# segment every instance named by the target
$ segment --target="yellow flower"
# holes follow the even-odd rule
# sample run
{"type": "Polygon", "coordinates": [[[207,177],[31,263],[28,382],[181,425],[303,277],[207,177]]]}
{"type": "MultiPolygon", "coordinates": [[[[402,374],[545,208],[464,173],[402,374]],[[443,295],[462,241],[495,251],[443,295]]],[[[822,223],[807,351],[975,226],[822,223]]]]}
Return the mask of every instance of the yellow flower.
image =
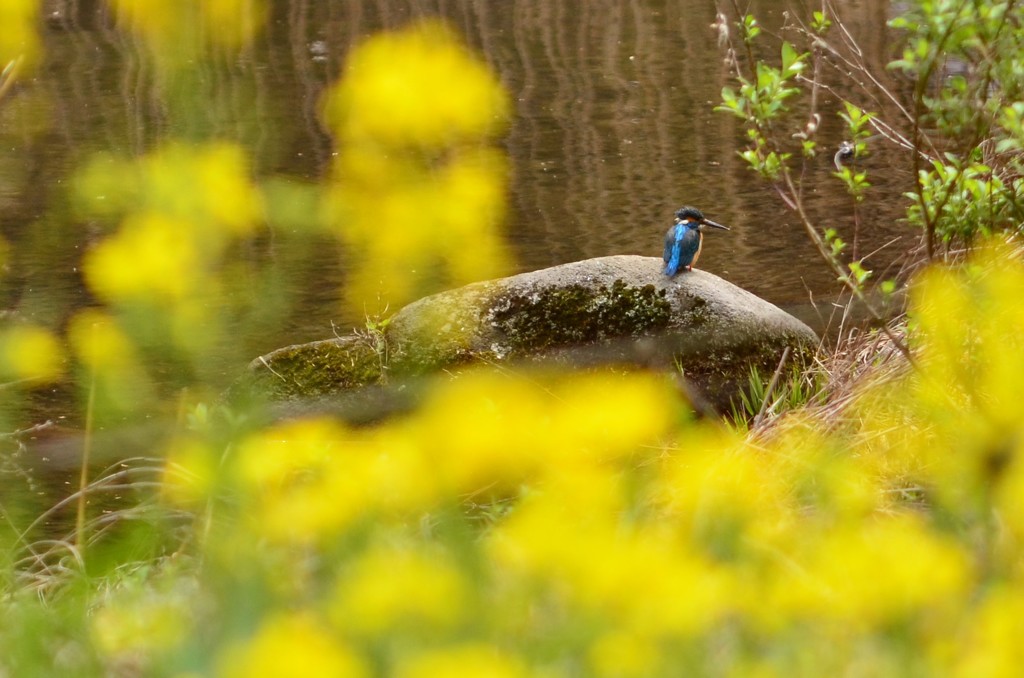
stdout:
{"type": "Polygon", "coordinates": [[[190,625],[190,613],[183,599],[171,598],[152,593],[132,599],[115,601],[102,605],[92,616],[90,630],[97,647],[105,654],[113,656],[128,655],[139,652],[148,653],[168,652],[185,639],[190,625]]]}
{"type": "MultiPolygon", "coordinates": [[[[992,497],[994,506],[1009,533],[1018,545],[1024,537],[1024,503],[1021,499],[1024,488],[1024,440],[1019,438],[1011,445],[1007,445],[1005,451],[1010,458],[992,497]]],[[[1009,559],[1017,559],[1019,555],[1018,547],[1006,550],[1009,559]]]]}
{"type": "Polygon", "coordinates": [[[672,392],[663,381],[645,374],[619,375],[608,373],[580,376],[565,376],[549,384],[485,370],[469,371],[436,389],[415,421],[430,460],[437,465],[437,472],[456,493],[470,493],[489,486],[505,491],[537,475],[562,473],[566,469],[615,461],[632,454],[652,454],[659,437],[667,431],[674,402],[672,392]]]}
{"type": "Polygon", "coordinates": [[[460,645],[426,652],[402,660],[394,673],[395,678],[492,678],[524,678],[529,675],[526,667],[516,658],[503,653],[497,648],[486,643],[460,645]]]}
{"type": "Polygon", "coordinates": [[[40,54],[40,39],[37,31],[39,3],[35,0],[4,0],[0,5],[0,26],[4,27],[0,34],[0,71],[10,62],[20,58],[24,60],[21,68],[28,68],[34,65],[40,54]]]}
{"type": "Polygon", "coordinates": [[[190,235],[191,225],[156,214],[145,214],[127,219],[118,234],[104,241],[86,255],[83,264],[86,280],[97,294],[110,301],[144,301],[153,299],[180,300],[196,290],[204,270],[202,255],[190,235]]]}
{"type": "Polygon", "coordinates": [[[617,625],[651,637],[668,636],[696,636],[708,632],[734,608],[732,577],[725,569],[674,543],[670,531],[650,529],[632,535],[609,537],[582,550],[580,556],[586,558],[567,582],[584,607],[598,612],[617,625]]]}
{"type": "Polygon", "coordinates": [[[415,435],[419,436],[437,473],[453,494],[473,493],[489,486],[496,486],[500,489],[514,488],[534,470],[550,427],[543,397],[535,386],[523,380],[485,371],[474,371],[437,387],[421,410],[415,435]]]}
{"type": "Polygon", "coordinates": [[[1024,341],[1019,330],[1024,320],[1020,300],[1024,293],[1024,267],[1005,247],[987,246],[974,255],[969,266],[958,272],[934,267],[918,280],[912,300],[912,313],[916,324],[921,368],[910,379],[909,409],[923,435],[918,436],[917,446],[939,500],[948,508],[958,511],[972,511],[987,500],[988,488],[999,481],[1002,471],[1009,467],[1024,429],[1024,398],[1021,386],[1024,373],[1024,341]]]}
{"type": "Polygon", "coordinates": [[[131,0],[112,0],[118,19],[142,37],[162,64],[181,64],[196,56],[196,51],[202,42],[234,48],[240,47],[252,40],[262,26],[264,14],[262,0],[131,0]]]}
{"type": "Polygon", "coordinates": [[[385,515],[395,515],[404,520],[410,514],[430,509],[441,500],[444,482],[438,475],[437,465],[427,458],[418,429],[405,423],[395,422],[357,438],[352,445],[367,455],[364,481],[367,488],[372,488],[369,501],[385,515]]]}
{"type": "MultiPolygon", "coordinates": [[[[862,519],[898,496],[895,492],[885,494],[883,483],[897,483],[909,473],[905,465],[897,463],[904,450],[894,450],[878,443],[878,436],[868,440],[857,439],[856,454],[851,454],[840,439],[827,436],[813,417],[793,413],[777,426],[764,450],[748,450],[768,462],[763,472],[770,473],[777,489],[786,489],[777,495],[777,500],[786,504],[793,510],[813,511],[811,515],[828,519],[862,519]]],[[[883,425],[890,421],[879,413],[872,423],[883,425]]],[[[886,401],[881,396],[862,399],[873,402],[886,401]]],[[[785,527],[797,517],[788,512],[785,527]]]]}
{"type": "Polygon", "coordinates": [[[265,620],[255,635],[246,642],[229,647],[219,658],[217,678],[362,678],[371,676],[366,661],[353,650],[330,634],[325,628],[309,615],[300,612],[275,616],[265,620]]]}
{"type": "Polygon", "coordinates": [[[582,618],[598,618],[649,637],[695,635],[705,632],[735,607],[732,577],[727,571],[676,542],[671,530],[656,525],[631,527],[623,524],[619,513],[603,514],[601,505],[590,515],[583,506],[574,512],[565,510],[557,499],[540,493],[530,496],[489,536],[488,551],[496,570],[528,582],[542,583],[582,618]]]}
{"type": "Polygon", "coordinates": [[[988,678],[1013,678],[1020,675],[1021,667],[1024,663],[1024,648],[1020,641],[1024,634],[1024,594],[1019,581],[1012,586],[1002,585],[993,587],[977,609],[964,624],[965,632],[959,646],[959,655],[954,661],[953,675],[965,678],[983,677],[988,678]]]}
{"type": "Polygon", "coordinates": [[[91,369],[99,372],[129,370],[136,367],[134,346],[122,330],[114,318],[107,314],[94,309],[90,309],[78,313],[71,322],[68,334],[77,357],[91,369]]]}
{"type": "Polygon", "coordinates": [[[658,645],[649,639],[630,632],[618,631],[602,635],[591,645],[588,656],[593,675],[619,678],[638,677],[655,675],[661,661],[661,654],[658,645]]]}
{"type": "Polygon", "coordinates": [[[363,635],[380,636],[406,631],[412,631],[429,636],[450,629],[464,618],[467,601],[467,585],[459,571],[444,552],[398,547],[375,547],[361,554],[341,580],[331,615],[341,627],[363,635]]]}
{"type": "Polygon", "coordinates": [[[465,139],[477,139],[492,135],[504,127],[508,111],[507,98],[497,79],[486,66],[473,57],[446,27],[436,22],[425,22],[406,30],[374,36],[352,51],[347,61],[346,73],[341,85],[329,95],[326,115],[330,125],[345,142],[369,140],[386,144],[440,147],[465,139]]]}
{"type": "Polygon", "coordinates": [[[244,486],[270,491],[287,487],[293,481],[329,465],[335,455],[343,454],[343,444],[350,439],[349,432],[339,423],[329,418],[313,418],[286,422],[269,428],[246,440],[240,446],[236,463],[237,476],[244,486]]]}
{"type": "Polygon", "coordinates": [[[262,198],[252,181],[245,152],[239,145],[220,142],[194,147],[181,144],[171,144],[145,157],[141,162],[143,195],[151,210],[177,218],[192,229],[192,236],[214,254],[231,238],[251,234],[262,215],[262,198]]]}
{"type": "Polygon", "coordinates": [[[10,328],[0,335],[0,371],[8,378],[16,380],[25,380],[37,382],[45,382],[57,380],[63,372],[63,350],[54,335],[41,327],[27,325],[19,325],[10,328]]]}
{"type": "Polygon", "coordinates": [[[896,516],[854,526],[837,528],[819,536],[809,537],[811,552],[796,576],[780,578],[779,604],[808,619],[830,620],[858,627],[872,627],[905,620],[918,615],[933,615],[962,606],[971,582],[971,569],[966,553],[958,544],[928,530],[924,524],[912,517],[896,516]]]}
{"type": "Polygon", "coordinates": [[[121,410],[130,411],[146,405],[152,397],[152,387],[133,343],[116,320],[107,313],[93,309],[87,309],[76,314],[69,323],[68,338],[75,355],[96,379],[97,386],[110,404],[121,410]]]}
{"type": "Polygon", "coordinates": [[[225,245],[233,238],[250,234],[261,221],[263,214],[263,198],[253,181],[246,153],[239,145],[223,142],[201,145],[170,143],[139,159],[120,159],[108,154],[96,154],[77,176],[76,187],[78,200],[89,213],[108,217],[126,214],[154,214],[178,223],[185,236],[199,244],[205,260],[216,259],[225,245]]]}
{"type": "Polygon", "coordinates": [[[668,518],[683,538],[719,557],[736,558],[754,541],[771,538],[794,519],[794,488],[787,473],[791,469],[772,454],[745,444],[739,436],[720,427],[692,426],[682,432],[678,450],[664,460],[651,492],[656,503],[664,508],[668,518]]]}
{"type": "Polygon", "coordinates": [[[204,0],[199,6],[201,14],[207,26],[206,37],[212,43],[236,48],[250,43],[259,32],[265,19],[266,8],[263,0],[204,0]]]}
{"type": "Polygon", "coordinates": [[[558,382],[556,396],[550,406],[553,425],[549,433],[550,456],[568,461],[613,459],[642,452],[645,447],[653,446],[667,433],[680,403],[676,394],[665,381],[644,373],[621,375],[610,373],[595,373],[564,378],[558,382]]]}
{"type": "Polygon", "coordinates": [[[424,22],[403,31],[374,36],[351,51],[343,78],[326,98],[325,119],[337,137],[341,148],[335,167],[336,182],[325,203],[326,218],[351,251],[351,263],[344,296],[354,308],[373,313],[405,303],[443,284],[458,285],[498,275],[507,268],[508,258],[499,230],[505,207],[506,164],[502,155],[488,146],[505,124],[509,103],[498,79],[440,23],[424,22]]]}
{"type": "Polygon", "coordinates": [[[234,474],[250,504],[246,517],[251,528],[263,536],[278,542],[291,543],[315,542],[339,532],[371,508],[374,489],[367,484],[367,467],[370,461],[365,454],[352,454],[351,437],[338,423],[328,419],[311,419],[286,423],[269,429],[242,442],[234,466],[234,474]]]}
{"type": "Polygon", "coordinates": [[[165,455],[165,467],[161,489],[166,498],[173,502],[187,506],[193,506],[206,500],[217,487],[218,477],[217,469],[219,461],[217,453],[203,440],[193,437],[179,437],[172,441],[165,455]]]}

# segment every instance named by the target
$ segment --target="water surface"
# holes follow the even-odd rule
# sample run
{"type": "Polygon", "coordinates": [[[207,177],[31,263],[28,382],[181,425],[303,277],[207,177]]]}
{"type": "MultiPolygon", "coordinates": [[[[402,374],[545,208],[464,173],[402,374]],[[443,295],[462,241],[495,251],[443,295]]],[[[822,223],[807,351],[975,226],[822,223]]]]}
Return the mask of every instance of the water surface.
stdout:
{"type": "MultiPolygon", "coordinates": [[[[258,175],[317,180],[328,170],[334,147],[317,114],[321,94],[342,70],[349,49],[364,36],[424,17],[444,17],[490,63],[515,101],[514,120],[504,141],[513,169],[506,229],[518,270],[526,271],[590,257],[626,253],[659,256],[662,237],[677,207],[691,203],[734,230],[709,236],[700,265],[822,327],[808,302],[833,299],[839,287],[772,189],[746,168],[737,154],[745,138],[736,118],[712,111],[729,76],[713,28],[715,5],[705,0],[607,0],[575,4],[549,0],[376,0],[276,0],[270,3],[270,20],[255,44],[240,56],[226,56],[203,66],[194,97],[203,102],[198,115],[176,116],[154,82],[152,64],[134,38],[119,30],[107,7],[99,1],[49,1],[45,26],[46,60],[39,72],[0,105],[0,229],[13,247],[2,298],[6,308],[45,324],[58,325],[76,308],[90,302],[78,272],[79,256],[103,234],[64,210],[68,180],[85,159],[99,150],[140,156],[165,139],[207,135],[241,141],[252,154],[258,175]]],[[[849,199],[833,178],[831,154],[843,136],[836,102],[825,95],[819,140],[826,151],[807,173],[811,216],[823,227],[835,227],[861,256],[880,248],[866,264],[885,272],[917,238],[897,222],[909,176],[894,169],[902,164],[898,151],[878,145],[864,164],[876,188],[856,227],[849,199]]],[[[331,336],[332,324],[343,329],[363,321],[344,312],[338,302],[345,273],[336,249],[311,247],[286,253],[270,233],[263,255],[297,263],[280,281],[295,298],[284,321],[237,338],[249,357],[285,344],[331,336]]],[[[890,8],[883,0],[841,3],[847,27],[877,71],[889,57],[885,22],[890,8]]],[[[750,6],[769,32],[778,32],[785,12],[807,15],[803,2],[751,1],[750,6]]],[[[830,70],[823,77],[839,82],[830,70]]]]}

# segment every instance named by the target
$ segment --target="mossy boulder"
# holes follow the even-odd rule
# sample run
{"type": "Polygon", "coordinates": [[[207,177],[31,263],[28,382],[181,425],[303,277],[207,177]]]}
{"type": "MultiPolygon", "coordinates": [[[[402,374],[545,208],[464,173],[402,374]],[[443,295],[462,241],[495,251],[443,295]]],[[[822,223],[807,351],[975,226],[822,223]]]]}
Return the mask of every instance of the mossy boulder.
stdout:
{"type": "Polygon", "coordinates": [[[257,393],[275,400],[297,398],[316,398],[376,383],[381,380],[383,355],[378,349],[378,345],[368,337],[352,335],[283,347],[250,362],[248,373],[233,390],[237,393],[257,393]]]}
{"type": "Polygon", "coordinates": [[[573,365],[618,364],[670,369],[680,366],[688,381],[714,405],[723,406],[745,382],[751,367],[772,371],[787,346],[798,359],[814,350],[819,340],[809,327],[777,307],[712,274],[697,269],[669,279],[661,273],[661,259],[624,255],[592,259],[476,284],[426,297],[398,311],[380,337],[354,336],[283,348],[253,361],[250,372],[272,396],[319,396],[381,381],[416,376],[460,364],[544,361],[573,365]]]}

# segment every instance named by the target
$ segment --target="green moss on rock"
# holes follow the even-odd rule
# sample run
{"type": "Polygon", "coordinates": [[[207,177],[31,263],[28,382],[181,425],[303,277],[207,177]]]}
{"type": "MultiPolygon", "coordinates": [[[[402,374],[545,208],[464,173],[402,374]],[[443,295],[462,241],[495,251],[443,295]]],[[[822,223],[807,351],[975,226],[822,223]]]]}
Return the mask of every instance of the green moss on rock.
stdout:
{"type": "Polygon", "coordinates": [[[602,286],[595,289],[577,285],[544,288],[528,294],[510,294],[495,300],[490,316],[491,324],[506,336],[508,348],[514,352],[543,350],[550,347],[593,342],[609,338],[638,336],[659,331],[667,327],[671,318],[671,307],[664,290],[656,290],[654,286],[632,287],[617,279],[610,288],[602,286]]]}
{"type": "Polygon", "coordinates": [[[693,328],[700,328],[706,326],[711,320],[713,316],[706,299],[693,295],[685,295],[689,303],[688,307],[684,312],[684,325],[693,328]]]}
{"type": "Polygon", "coordinates": [[[382,376],[381,356],[365,341],[358,337],[352,336],[286,347],[275,351],[254,361],[250,366],[246,387],[268,395],[274,399],[320,396],[379,382],[382,376]]]}

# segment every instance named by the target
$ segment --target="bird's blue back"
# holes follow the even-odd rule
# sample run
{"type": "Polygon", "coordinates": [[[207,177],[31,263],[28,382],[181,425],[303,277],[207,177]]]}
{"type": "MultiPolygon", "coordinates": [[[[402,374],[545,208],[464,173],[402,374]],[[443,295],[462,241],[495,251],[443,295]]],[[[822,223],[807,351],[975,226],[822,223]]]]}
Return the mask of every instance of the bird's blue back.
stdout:
{"type": "Polygon", "coordinates": [[[682,269],[691,265],[700,248],[700,241],[701,235],[698,229],[698,224],[694,222],[680,222],[671,227],[666,233],[663,256],[665,264],[664,273],[669,276],[674,276],[682,269]]]}

